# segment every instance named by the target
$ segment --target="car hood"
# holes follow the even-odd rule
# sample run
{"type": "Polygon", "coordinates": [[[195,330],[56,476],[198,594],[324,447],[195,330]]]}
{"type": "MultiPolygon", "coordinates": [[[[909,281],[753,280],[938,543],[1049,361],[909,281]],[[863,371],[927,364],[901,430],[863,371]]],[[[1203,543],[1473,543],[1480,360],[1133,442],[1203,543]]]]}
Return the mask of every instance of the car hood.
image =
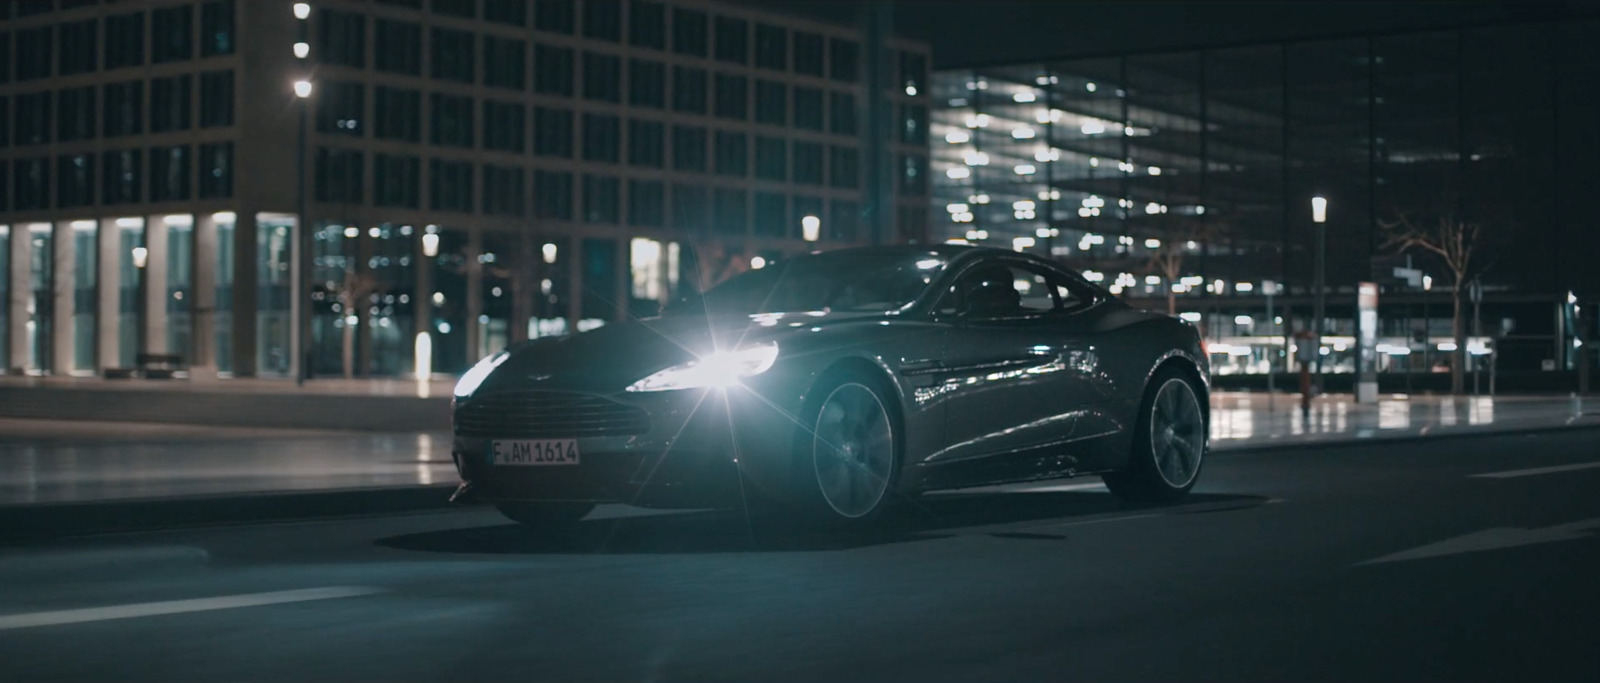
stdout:
{"type": "Polygon", "coordinates": [[[673,316],[609,324],[580,334],[529,341],[511,348],[509,357],[495,369],[478,390],[478,394],[510,390],[550,390],[598,392],[617,392],[650,374],[686,362],[719,349],[731,349],[768,340],[778,340],[798,330],[865,319],[882,319],[884,314],[806,312],[749,316],[673,316]]]}

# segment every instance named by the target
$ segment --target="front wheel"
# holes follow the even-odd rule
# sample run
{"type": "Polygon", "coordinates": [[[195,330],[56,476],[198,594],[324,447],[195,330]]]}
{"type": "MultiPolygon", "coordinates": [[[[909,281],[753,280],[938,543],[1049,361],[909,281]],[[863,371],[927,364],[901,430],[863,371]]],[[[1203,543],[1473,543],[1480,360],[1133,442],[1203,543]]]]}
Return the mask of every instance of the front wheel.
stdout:
{"type": "Polygon", "coordinates": [[[889,505],[898,473],[903,430],[886,382],[846,377],[825,379],[816,388],[801,423],[806,427],[796,445],[796,482],[801,492],[802,502],[814,520],[836,524],[859,524],[876,517],[889,505]]]}
{"type": "Polygon", "coordinates": [[[1197,480],[1207,446],[1207,413],[1201,404],[1194,380],[1174,367],[1156,373],[1141,403],[1128,466],[1124,470],[1105,474],[1102,479],[1112,493],[1125,500],[1138,503],[1161,503],[1174,501],[1186,495],[1197,480]]]}
{"type": "Polygon", "coordinates": [[[582,503],[500,503],[495,506],[501,514],[531,531],[543,534],[554,534],[569,531],[596,506],[592,504],[582,503]]]}

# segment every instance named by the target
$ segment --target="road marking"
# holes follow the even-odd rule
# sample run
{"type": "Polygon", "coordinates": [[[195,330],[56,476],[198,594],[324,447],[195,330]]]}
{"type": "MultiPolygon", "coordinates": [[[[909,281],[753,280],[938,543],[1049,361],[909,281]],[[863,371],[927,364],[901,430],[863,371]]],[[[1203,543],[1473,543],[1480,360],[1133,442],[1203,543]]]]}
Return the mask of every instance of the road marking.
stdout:
{"type": "Polygon", "coordinates": [[[99,607],[6,615],[0,615],[0,630],[6,630],[195,612],[258,606],[359,596],[385,592],[383,588],[356,586],[336,586],[282,591],[99,607]]]}
{"type": "Polygon", "coordinates": [[[1478,478],[1493,478],[1497,479],[1539,475],[1544,474],[1600,468],[1600,462],[1592,462],[1567,465],[1504,471],[1471,475],[1469,476],[1478,478]]]}
{"type": "Polygon", "coordinates": [[[1600,517],[1549,527],[1533,529],[1517,528],[1493,528],[1422,546],[1361,562],[1357,566],[1412,560],[1538,544],[1587,538],[1591,536],[1589,531],[1600,528],[1600,517]]]}

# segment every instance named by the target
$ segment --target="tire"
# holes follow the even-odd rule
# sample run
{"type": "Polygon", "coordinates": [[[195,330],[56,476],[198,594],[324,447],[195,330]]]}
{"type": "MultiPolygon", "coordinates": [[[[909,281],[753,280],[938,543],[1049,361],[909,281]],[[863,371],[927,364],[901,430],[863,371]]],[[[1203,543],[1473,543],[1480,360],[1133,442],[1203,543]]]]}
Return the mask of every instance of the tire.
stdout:
{"type": "Polygon", "coordinates": [[[900,472],[905,432],[893,391],[885,380],[842,375],[825,375],[815,386],[804,410],[793,453],[795,498],[805,521],[831,526],[865,527],[891,506],[900,472]]]}
{"type": "Polygon", "coordinates": [[[501,514],[530,531],[542,534],[557,534],[571,531],[584,516],[594,509],[595,505],[586,503],[500,503],[495,505],[501,514]]]}
{"type": "Polygon", "coordinates": [[[1192,377],[1175,367],[1168,367],[1157,372],[1148,386],[1140,405],[1128,463],[1125,469],[1103,475],[1104,483],[1113,494],[1130,503],[1168,503],[1180,499],[1190,491],[1197,480],[1208,449],[1209,414],[1201,403],[1201,392],[1192,377]]]}

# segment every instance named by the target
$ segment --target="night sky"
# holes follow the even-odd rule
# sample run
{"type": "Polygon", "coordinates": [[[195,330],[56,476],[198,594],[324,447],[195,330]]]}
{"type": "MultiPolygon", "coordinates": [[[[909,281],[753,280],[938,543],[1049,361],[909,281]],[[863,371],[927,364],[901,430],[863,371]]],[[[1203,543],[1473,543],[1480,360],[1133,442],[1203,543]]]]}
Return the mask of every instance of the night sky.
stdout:
{"type": "MultiPolygon", "coordinates": [[[[1564,0],[1396,2],[1245,2],[1237,1],[1189,2],[1138,0],[1095,2],[1032,0],[896,0],[896,31],[932,42],[936,68],[1059,57],[1109,54],[1484,23],[1552,18],[1600,13],[1600,0],[1564,0]]],[[[756,3],[834,21],[847,21],[864,3],[859,0],[766,0],[756,3]]]]}

